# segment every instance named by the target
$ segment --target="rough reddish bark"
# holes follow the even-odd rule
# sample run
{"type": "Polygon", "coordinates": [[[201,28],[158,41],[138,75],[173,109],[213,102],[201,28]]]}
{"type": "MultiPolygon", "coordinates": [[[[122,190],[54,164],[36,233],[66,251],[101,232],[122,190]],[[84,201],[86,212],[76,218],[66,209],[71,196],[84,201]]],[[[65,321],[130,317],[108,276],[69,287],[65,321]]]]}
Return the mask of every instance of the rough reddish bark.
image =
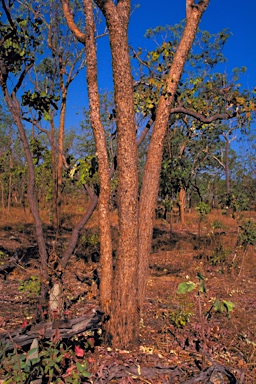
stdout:
{"type": "Polygon", "coordinates": [[[91,0],[84,0],[84,8],[86,16],[85,49],[86,47],[86,68],[88,89],[90,110],[90,119],[94,134],[98,157],[100,186],[100,191],[98,207],[100,234],[100,255],[101,270],[100,301],[102,309],[107,313],[109,310],[109,306],[111,301],[112,279],[113,268],[112,261],[112,248],[111,231],[109,210],[110,196],[111,191],[110,182],[109,163],[108,159],[106,139],[103,125],[102,125],[100,113],[100,101],[98,88],[97,71],[97,58],[95,38],[95,27],[93,9],[93,5],[91,0]]]}
{"type": "MultiPolygon", "coordinates": [[[[160,98],[150,145],[148,151],[144,174],[141,194],[140,207],[138,205],[138,183],[136,134],[134,120],[133,83],[131,74],[127,32],[130,13],[130,0],[117,1],[117,5],[111,0],[95,0],[96,5],[101,9],[106,20],[111,47],[117,131],[117,158],[119,182],[118,187],[118,202],[119,234],[118,249],[112,287],[110,309],[107,314],[111,316],[107,330],[114,347],[127,348],[138,340],[139,332],[139,311],[143,304],[148,272],[148,258],[151,248],[154,212],[158,190],[164,140],[167,130],[171,108],[187,57],[195,36],[198,24],[204,11],[208,7],[209,0],[202,0],[197,4],[192,0],[186,0],[187,23],[184,34],[176,53],[174,59],[167,82],[167,93],[160,98]]],[[[80,42],[86,44],[88,58],[90,58],[91,48],[95,44],[89,42],[90,32],[89,34],[92,0],[84,0],[87,28],[87,41],[84,35],[75,24],[71,13],[68,7],[68,0],[62,0],[64,12],[71,30],[80,42]]],[[[94,85],[94,94],[89,91],[90,103],[90,108],[98,108],[97,87],[97,78],[96,73],[91,72],[92,77],[87,78],[88,87],[94,85]]],[[[94,132],[99,125],[97,113],[94,115],[91,110],[91,116],[94,121],[94,132]]],[[[102,143],[104,137],[99,137],[98,143],[96,143],[98,155],[102,152],[98,148],[102,143]]],[[[109,240],[102,237],[101,241],[102,250],[109,240]]],[[[92,62],[88,61],[88,70],[92,62]]],[[[104,168],[103,162],[99,168],[104,168]]],[[[103,215],[106,224],[110,227],[103,215]]],[[[101,182],[105,183],[103,176],[101,182]]],[[[103,189],[104,184],[100,183],[103,189]]]]}
{"type": "Polygon", "coordinates": [[[95,39],[95,27],[93,9],[93,5],[91,0],[84,0],[84,10],[86,17],[86,30],[84,34],[79,31],[74,23],[73,17],[68,5],[68,1],[63,1],[63,10],[69,26],[71,30],[80,42],[84,43],[86,50],[86,73],[88,89],[90,109],[90,118],[96,144],[99,168],[100,192],[98,203],[99,222],[100,232],[100,241],[101,247],[100,252],[101,256],[100,260],[101,264],[101,281],[100,290],[101,306],[104,311],[108,312],[111,300],[112,280],[112,274],[113,270],[112,263],[112,250],[111,231],[109,218],[110,184],[110,179],[109,166],[105,134],[100,115],[100,102],[97,77],[97,57],[95,39]]]}
{"type": "Polygon", "coordinates": [[[95,1],[102,11],[106,19],[109,35],[112,57],[112,61],[117,130],[117,153],[118,175],[118,203],[119,235],[117,256],[115,274],[113,283],[109,329],[112,339],[112,343],[115,347],[128,348],[130,344],[138,340],[139,330],[139,318],[137,285],[138,277],[137,273],[138,255],[138,180],[136,134],[134,119],[133,88],[133,81],[131,73],[127,31],[130,14],[130,1],[126,0],[118,2],[116,6],[110,1],[95,1]]]}
{"type": "Polygon", "coordinates": [[[151,242],[153,230],[153,223],[155,206],[158,192],[159,178],[160,174],[164,141],[167,131],[168,125],[168,121],[172,105],[183,70],[188,55],[195,37],[198,25],[203,13],[209,4],[209,0],[202,0],[197,4],[192,0],[187,0],[186,7],[186,16],[187,16],[185,29],[179,45],[175,54],[171,68],[167,80],[167,94],[160,97],[156,115],[156,119],[147,155],[143,178],[140,202],[139,221],[139,288],[140,306],[142,306],[144,298],[148,272],[148,258],[151,251],[151,242]]]}

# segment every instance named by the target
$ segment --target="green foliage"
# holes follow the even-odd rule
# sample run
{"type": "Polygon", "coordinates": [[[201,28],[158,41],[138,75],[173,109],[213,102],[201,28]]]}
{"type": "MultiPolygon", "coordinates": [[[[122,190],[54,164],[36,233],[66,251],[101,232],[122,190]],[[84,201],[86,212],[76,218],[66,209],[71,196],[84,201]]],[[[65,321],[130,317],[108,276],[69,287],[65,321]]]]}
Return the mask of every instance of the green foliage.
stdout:
{"type": "Polygon", "coordinates": [[[241,244],[246,250],[249,245],[255,245],[256,243],[256,223],[253,219],[249,219],[247,220],[242,222],[242,223],[239,227],[240,231],[238,237],[239,244],[241,244]]]}
{"type": "Polygon", "coordinates": [[[30,350],[28,353],[15,351],[7,353],[7,347],[3,348],[0,344],[0,367],[4,374],[4,383],[9,384],[30,382],[32,378],[35,380],[38,376],[42,377],[43,382],[66,383],[70,383],[78,384],[84,382],[84,379],[90,377],[86,362],[79,361],[79,359],[71,348],[67,348],[63,343],[56,344],[48,341],[43,348],[39,352],[35,348],[30,350]],[[38,353],[38,357],[34,358],[33,357],[34,352],[38,353]]]}
{"type": "Polygon", "coordinates": [[[192,291],[196,288],[196,284],[192,282],[188,281],[190,282],[184,282],[180,283],[177,290],[177,294],[185,294],[192,291]]]}
{"type": "MultiPolygon", "coordinates": [[[[30,14],[27,14],[22,17],[18,17],[6,25],[5,20],[10,21],[10,16],[5,19],[3,16],[0,25],[0,35],[1,39],[0,56],[5,66],[7,72],[16,75],[22,70],[24,65],[26,66],[32,64],[35,59],[35,53],[37,48],[40,43],[39,39],[40,29],[42,22],[40,18],[32,19],[30,14]]],[[[12,4],[14,9],[13,2],[12,4]]]]}
{"type": "Polygon", "coordinates": [[[197,211],[201,221],[207,214],[209,214],[210,210],[210,206],[207,204],[203,202],[200,202],[196,208],[197,211]]]}
{"type": "Polygon", "coordinates": [[[220,220],[216,219],[211,223],[210,224],[211,227],[212,229],[214,233],[216,229],[221,229],[223,228],[223,224],[220,220]]]}
{"type": "Polygon", "coordinates": [[[93,253],[91,252],[99,251],[100,243],[100,238],[98,233],[87,233],[87,234],[82,236],[80,240],[81,245],[86,249],[84,251],[88,254],[93,253]]]}
{"type": "Polygon", "coordinates": [[[223,246],[220,242],[212,252],[211,256],[209,258],[210,263],[215,266],[221,264],[222,264],[226,261],[227,257],[230,253],[230,251],[223,248],[223,246]]]}
{"type": "Polygon", "coordinates": [[[232,213],[238,212],[245,211],[250,209],[250,200],[248,194],[244,191],[239,191],[235,190],[226,195],[222,196],[221,203],[221,207],[230,209],[234,212],[232,213]]]}
{"type": "Polygon", "coordinates": [[[227,313],[228,317],[229,317],[235,306],[232,302],[229,301],[216,299],[211,307],[202,314],[202,307],[207,307],[208,300],[206,294],[205,278],[203,274],[199,272],[197,274],[198,283],[190,281],[181,282],[178,286],[177,290],[177,294],[182,295],[184,297],[177,310],[171,311],[171,316],[172,322],[176,327],[181,328],[185,326],[189,322],[190,318],[193,314],[190,308],[194,306],[190,293],[195,291],[198,302],[199,310],[199,314],[201,317],[201,321],[203,321],[202,315],[206,319],[210,320],[212,309],[220,313],[227,313]],[[204,306],[202,306],[202,301],[204,302],[204,306]]]}
{"type": "Polygon", "coordinates": [[[49,95],[44,92],[40,92],[36,91],[32,93],[31,92],[30,90],[23,93],[22,98],[22,106],[26,106],[30,108],[33,108],[38,114],[37,120],[41,120],[43,116],[46,121],[51,121],[52,117],[50,113],[51,109],[51,106],[55,108],[56,111],[58,108],[56,104],[56,103],[59,99],[59,97],[49,95]]]}
{"type": "Polygon", "coordinates": [[[171,323],[176,327],[180,329],[181,329],[188,324],[192,315],[193,317],[192,305],[188,306],[184,305],[181,305],[180,307],[174,310],[170,311],[170,315],[169,313],[171,323]]]}
{"type": "Polygon", "coordinates": [[[234,309],[235,307],[234,303],[233,303],[229,301],[223,300],[218,300],[218,299],[214,302],[213,307],[213,309],[217,312],[221,313],[226,312],[229,318],[231,317],[231,313],[234,309]]]}
{"type": "Polygon", "coordinates": [[[96,193],[98,193],[99,178],[98,177],[98,161],[96,156],[94,155],[90,155],[83,159],[79,159],[73,166],[70,170],[69,173],[69,177],[73,180],[77,180],[78,184],[82,185],[86,184],[94,187],[96,193]]]}
{"type": "Polygon", "coordinates": [[[1,250],[0,251],[0,263],[5,260],[8,259],[9,255],[5,252],[1,250]]]}
{"type": "Polygon", "coordinates": [[[31,300],[36,300],[39,296],[40,291],[41,287],[41,282],[39,277],[37,276],[32,275],[30,278],[23,281],[20,280],[18,290],[23,293],[27,295],[27,297],[31,300]]]}

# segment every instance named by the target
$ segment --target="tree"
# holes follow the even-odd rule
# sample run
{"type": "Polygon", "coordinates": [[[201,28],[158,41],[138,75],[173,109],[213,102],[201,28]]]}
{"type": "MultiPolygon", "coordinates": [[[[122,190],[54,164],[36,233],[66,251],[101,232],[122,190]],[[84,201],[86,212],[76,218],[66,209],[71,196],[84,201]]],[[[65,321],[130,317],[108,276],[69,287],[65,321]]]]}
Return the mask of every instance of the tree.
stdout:
{"type": "MultiPolygon", "coordinates": [[[[99,0],[95,1],[105,17],[111,47],[117,132],[118,199],[119,236],[116,266],[113,274],[111,237],[108,211],[110,191],[110,178],[106,144],[104,132],[100,119],[99,97],[97,79],[97,64],[95,40],[94,33],[95,29],[94,22],[93,5],[91,0],[84,1],[86,22],[86,33],[81,32],[74,22],[74,17],[67,0],[62,0],[63,10],[70,28],[80,42],[85,45],[87,65],[87,81],[90,104],[91,122],[93,128],[98,156],[100,185],[99,206],[101,246],[101,304],[103,309],[110,318],[107,328],[109,334],[115,347],[127,348],[131,343],[138,341],[139,329],[139,314],[142,309],[147,279],[148,257],[150,252],[153,227],[154,211],[157,197],[163,147],[171,108],[186,60],[195,36],[200,19],[208,4],[207,0],[195,4],[194,1],[188,0],[186,6],[186,24],[183,35],[175,53],[171,67],[166,79],[166,86],[164,94],[160,98],[156,112],[154,126],[148,150],[141,188],[140,201],[138,203],[138,179],[136,129],[134,122],[134,100],[128,41],[128,26],[130,15],[130,1],[126,0],[115,3],[111,0],[103,1],[99,0]]],[[[147,132],[151,125],[145,128],[147,132]]]]}
{"type": "MultiPolygon", "coordinates": [[[[186,100],[177,104],[178,89],[183,70],[196,34],[199,22],[210,0],[202,0],[198,2],[186,0],[186,22],[176,45],[172,47],[173,52],[170,56],[168,72],[164,68],[162,84],[158,89],[157,102],[148,104],[148,111],[142,120],[145,125],[138,136],[135,122],[134,81],[131,71],[130,54],[128,43],[128,26],[130,15],[130,0],[113,1],[109,0],[83,0],[86,23],[84,32],[76,23],[77,17],[75,9],[71,9],[68,0],[62,0],[63,9],[69,28],[86,50],[86,74],[89,98],[90,116],[95,142],[98,167],[99,191],[94,189],[84,177],[83,185],[89,196],[90,203],[82,218],[73,229],[69,244],[61,255],[55,278],[61,278],[61,273],[66,266],[77,242],[80,232],[98,203],[101,251],[101,270],[100,301],[107,320],[105,329],[107,338],[115,347],[126,348],[138,341],[140,316],[142,312],[148,273],[148,259],[151,247],[155,206],[157,198],[163,151],[166,136],[172,116],[176,114],[187,114],[205,124],[235,116],[238,102],[235,95],[231,98],[225,95],[222,109],[214,109],[212,116],[207,105],[202,108],[196,101],[199,81],[190,85],[192,107],[186,100]],[[116,127],[117,152],[112,163],[107,146],[107,139],[101,116],[100,101],[97,78],[97,56],[95,38],[95,13],[98,9],[102,11],[106,22],[111,47],[114,87],[114,111],[116,127]],[[111,190],[111,177],[116,169],[118,176],[118,208],[119,234],[117,254],[114,267],[109,209],[111,190]],[[138,147],[151,129],[144,169],[139,191],[138,162],[138,147]]],[[[28,197],[35,223],[42,273],[45,282],[49,279],[47,266],[48,254],[37,204],[35,186],[35,167],[31,142],[29,142],[23,121],[36,123],[44,118],[47,122],[56,105],[55,95],[37,89],[23,92],[21,97],[23,81],[36,62],[36,50],[40,44],[40,28],[41,22],[36,11],[27,10],[27,18],[13,17],[11,13],[12,5],[6,6],[6,2],[2,0],[6,17],[1,23],[0,82],[5,98],[19,132],[23,145],[29,172],[28,197]],[[37,116],[33,121],[27,117],[30,108],[37,116]]],[[[83,163],[84,169],[88,174],[89,157],[83,163]]],[[[160,54],[165,55],[166,46],[160,54]]]]}
{"type": "MultiPolygon", "coordinates": [[[[178,87],[170,114],[169,123],[169,132],[164,150],[160,188],[160,196],[166,204],[167,196],[176,197],[179,206],[181,222],[184,222],[184,214],[186,194],[192,187],[197,190],[201,199],[200,191],[195,183],[197,174],[202,168],[205,162],[210,163],[210,156],[216,156],[221,146],[221,137],[224,132],[220,123],[220,119],[233,119],[232,124],[237,127],[243,127],[250,124],[251,114],[250,109],[254,109],[252,96],[248,91],[239,89],[239,74],[244,72],[245,68],[235,69],[231,79],[225,74],[213,72],[219,64],[226,61],[222,53],[225,43],[230,35],[226,29],[216,34],[211,34],[207,31],[198,31],[178,87]]],[[[136,111],[146,115],[158,105],[159,93],[165,89],[165,77],[172,62],[174,54],[184,27],[183,23],[174,26],[158,27],[148,30],[146,36],[154,41],[156,48],[145,55],[140,47],[137,52],[133,49],[133,56],[138,62],[139,68],[135,73],[141,75],[136,77],[135,90],[135,101],[136,111]]]]}
{"type": "MultiPolygon", "coordinates": [[[[0,83],[6,103],[12,116],[14,122],[18,129],[19,135],[24,149],[24,153],[28,168],[28,185],[27,194],[32,215],[34,219],[36,232],[36,236],[39,249],[41,264],[41,272],[45,281],[48,277],[47,270],[47,259],[48,257],[44,239],[42,224],[37,205],[37,201],[35,191],[35,173],[32,155],[30,150],[25,128],[22,121],[21,103],[18,98],[18,93],[27,74],[34,64],[35,60],[35,51],[39,44],[38,40],[40,21],[38,18],[24,17],[25,18],[18,17],[14,20],[9,9],[4,0],[2,0],[2,4],[6,19],[0,22],[0,83]]],[[[42,115],[43,111],[47,111],[51,102],[50,98],[44,97],[41,104],[37,106],[39,115],[42,115]]],[[[28,91],[25,96],[28,100],[28,105],[31,94],[28,91]]],[[[36,101],[38,94],[35,94],[34,101],[36,101]]]]}

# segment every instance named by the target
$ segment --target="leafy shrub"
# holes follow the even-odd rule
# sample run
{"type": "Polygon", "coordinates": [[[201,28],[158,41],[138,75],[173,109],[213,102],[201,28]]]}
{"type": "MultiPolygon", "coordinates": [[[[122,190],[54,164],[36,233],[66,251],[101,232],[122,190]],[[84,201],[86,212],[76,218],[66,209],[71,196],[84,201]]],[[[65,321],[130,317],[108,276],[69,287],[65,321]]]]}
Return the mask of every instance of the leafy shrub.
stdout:
{"type": "Polygon", "coordinates": [[[78,384],[85,381],[90,375],[87,368],[87,364],[80,359],[84,354],[84,350],[78,346],[76,347],[74,352],[63,343],[56,344],[49,341],[39,352],[36,348],[31,349],[28,353],[20,352],[19,354],[17,350],[13,352],[7,353],[5,348],[0,345],[0,369],[4,374],[4,383],[7,384],[19,383],[19,384],[31,382],[39,377],[42,378],[42,382],[67,383],[78,384]]]}
{"type": "Polygon", "coordinates": [[[242,222],[243,223],[239,226],[240,230],[238,237],[239,244],[243,246],[245,250],[249,245],[253,245],[256,244],[256,223],[254,220],[250,219],[247,220],[242,222]]]}

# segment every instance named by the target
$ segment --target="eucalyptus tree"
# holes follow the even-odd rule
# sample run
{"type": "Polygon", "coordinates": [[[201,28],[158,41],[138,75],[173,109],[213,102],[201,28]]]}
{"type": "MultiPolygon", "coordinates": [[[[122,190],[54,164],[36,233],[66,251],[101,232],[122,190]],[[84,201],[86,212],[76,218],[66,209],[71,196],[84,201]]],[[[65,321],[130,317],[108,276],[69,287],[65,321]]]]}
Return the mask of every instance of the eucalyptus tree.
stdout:
{"type": "MultiPolygon", "coordinates": [[[[127,347],[138,339],[139,331],[139,314],[141,310],[145,292],[147,278],[148,258],[150,252],[154,213],[157,196],[162,154],[171,108],[187,57],[196,34],[197,27],[204,11],[208,5],[208,1],[201,1],[197,4],[190,0],[186,1],[186,25],[181,39],[174,55],[172,64],[165,80],[165,90],[160,98],[154,119],[154,124],[144,170],[140,199],[138,204],[138,179],[136,129],[134,118],[134,97],[128,41],[128,26],[130,15],[130,1],[126,0],[117,2],[96,0],[95,4],[102,11],[108,29],[112,58],[117,135],[118,202],[119,234],[117,257],[115,269],[113,271],[112,252],[112,244],[109,217],[110,175],[106,140],[100,114],[100,104],[97,79],[97,58],[94,32],[95,30],[93,4],[91,0],[84,1],[84,7],[86,23],[85,33],[79,29],[75,23],[74,14],[67,0],[62,0],[63,8],[69,27],[80,42],[85,45],[87,66],[87,80],[90,108],[91,123],[94,133],[97,151],[99,167],[100,192],[99,199],[99,217],[101,241],[101,305],[103,309],[110,318],[107,327],[107,331],[116,347],[127,347]]],[[[148,124],[144,131],[148,131],[152,124],[148,124]]]]}
{"type": "MultiPolygon", "coordinates": [[[[199,30],[190,53],[180,82],[174,100],[169,119],[169,133],[165,146],[161,177],[160,190],[161,197],[174,194],[177,198],[180,211],[181,220],[184,221],[184,208],[186,193],[206,160],[209,164],[210,157],[218,158],[218,150],[222,151],[221,136],[226,134],[221,120],[232,120],[232,126],[239,128],[245,127],[250,123],[255,107],[255,100],[249,91],[240,89],[239,76],[246,68],[235,69],[232,76],[216,72],[216,66],[220,67],[226,60],[222,52],[226,42],[230,35],[228,31],[224,30],[216,34],[211,34],[207,31],[199,30]]],[[[134,75],[136,79],[135,90],[135,103],[137,112],[148,116],[156,107],[161,93],[164,89],[165,76],[172,63],[175,50],[184,27],[183,21],[180,25],[155,28],[148,30],[146,36],[154,41],[156,48],[149,52],[144,52],[140,47],[137,51],[133,50],[133,58],[138,61],[139,70],[137,67],[134,75]]],[[[195,183],[194,187],[200,193],[195,183]]]]}

